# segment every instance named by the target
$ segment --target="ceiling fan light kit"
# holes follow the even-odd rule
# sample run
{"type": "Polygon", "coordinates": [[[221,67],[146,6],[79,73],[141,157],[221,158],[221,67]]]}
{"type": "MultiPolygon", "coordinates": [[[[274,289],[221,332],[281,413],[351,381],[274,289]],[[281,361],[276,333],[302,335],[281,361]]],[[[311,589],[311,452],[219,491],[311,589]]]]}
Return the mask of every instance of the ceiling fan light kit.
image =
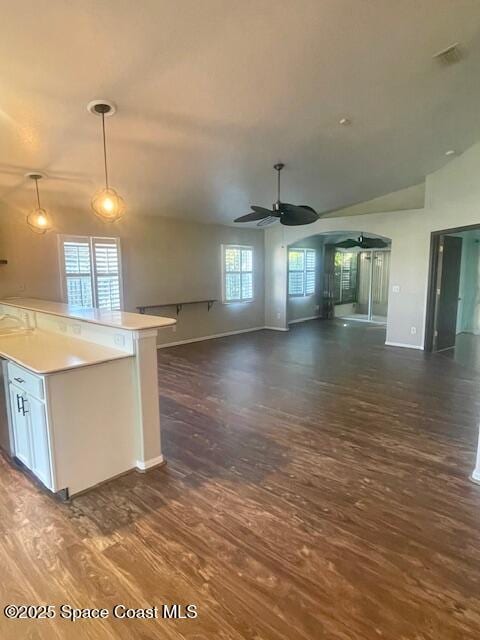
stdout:
{"type": "Polygon", "coordinates": [[[312,207],[305,205],[295,205],[287,203],[281,201],[280,195],[281,183],[281,172],[285,165],[282,163],[277,163],[273,167],[277,172],[277,200],[273,204],[271,210],[257,205],[251,205],[252,212],[237,218],[233,221],[239,223],[256,221],[258,226],[266,226],[279,220],[282,225],[289,226],[296,226],[310,224],[318,220],[320,216],[312,207]]]}

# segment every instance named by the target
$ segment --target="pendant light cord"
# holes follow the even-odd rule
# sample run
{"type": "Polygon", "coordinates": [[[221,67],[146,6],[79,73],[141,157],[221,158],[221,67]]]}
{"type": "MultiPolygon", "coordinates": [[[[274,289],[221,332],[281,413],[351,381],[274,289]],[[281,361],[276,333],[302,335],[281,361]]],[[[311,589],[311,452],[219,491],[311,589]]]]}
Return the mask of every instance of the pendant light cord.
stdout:
{"type": "Polygon", "coordinates": [[[105,126],[105,115],[102,111],[102,123],[103,141],[104,159],[105,179],[106,189],[110,188],[109,187],[108,178],[107,157],[106,141],[105,126]]]}
{"type": "Polygon", "coordinates": [[[37,199],[38,209],[41,209],[40,198],[39,193],[38,182],[38,178],[35,178],[35,182],[36,192],[37,199]]]}
{"type": "Polygon", "coordinates": [[[277,179],[277,199],[279,203],[280,201],[280,169],[277,169],[278,178],[277,179]]]}

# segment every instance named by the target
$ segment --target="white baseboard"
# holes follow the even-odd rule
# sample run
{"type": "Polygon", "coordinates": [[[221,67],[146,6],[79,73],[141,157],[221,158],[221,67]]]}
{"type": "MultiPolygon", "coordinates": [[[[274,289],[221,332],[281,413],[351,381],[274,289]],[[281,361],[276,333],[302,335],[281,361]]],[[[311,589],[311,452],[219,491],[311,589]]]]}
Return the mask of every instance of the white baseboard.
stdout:
{"type": "Polygon", "coordinates": [[[282,331],[286,331],[290,330],[288,328],[284,328],[271,326],[266,326],[262,328],[267,330],[282,331]]]}
{"type": "Polygon", "coordinates": [[[256,327],[227,332],[217,334],[213,334],[205,336],[193,338],[177,341],[165,343],[157,345],[157,349],[165,348],[191,343],[213,339],[235,335],[250,332],[262,330],[268,327],[260,326],[262,327],[256,327]]]}
{"type": "Polygon", "coordinates": [[[414,349],[419,350],[424,350],[424,347],[419,345],[415,345],[403,343],[394,342],[390,341],[385,341],[385,345],[390,346],[397,347],[414,349]]]}
{"type": "Polygon", "coordinates": [[[470,478],[475,483],[480,485],[480,469],[475,469],[470,478]]]}
{"type": "Polygon", "coordinates": [[[163,454],[155,458],[145,461],[136,460],[136,468],[140,471],[147,471],[153,467],[161,465],[165,462],[163,454]]]}
{"type": "Polygon", "coordinates": [[[311,320],[318,319],[322,317],[323,316],[317,315],[313,315],[315,316],[305,317],[289,321],[288,324],[294,324],[304,322],[311,320]]]}

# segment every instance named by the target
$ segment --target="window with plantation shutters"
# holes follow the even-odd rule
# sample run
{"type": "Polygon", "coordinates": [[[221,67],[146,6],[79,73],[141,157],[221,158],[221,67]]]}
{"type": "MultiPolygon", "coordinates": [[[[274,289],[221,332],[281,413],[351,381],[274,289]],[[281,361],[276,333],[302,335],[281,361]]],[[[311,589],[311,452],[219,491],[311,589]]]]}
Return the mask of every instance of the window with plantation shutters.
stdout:
{"type": "Polygon", "coordinates": [[[253,300],[253,248],[247,246],[227,245],[223,245],[222,249],[223,279],[223,302],[247,302],[253,300]]]}
{"type": "Polygon", "coordinates": [[[316,277],[315,273],[316,263],[315,251],[311,249],[297,248],[293,248],[288,250],[288,296],[309,296],[315,294],[316,277]]]}
{"type": "Polygon", "coordinates": [[[118,238],[86,237],[74,236],[76,237],[59,236],[60,257],[63,280],[63,288],[65,301],[75,307],[97,307],[101,309],[117,310],[122,308],[121,265],[120,246],[118,238]]]}

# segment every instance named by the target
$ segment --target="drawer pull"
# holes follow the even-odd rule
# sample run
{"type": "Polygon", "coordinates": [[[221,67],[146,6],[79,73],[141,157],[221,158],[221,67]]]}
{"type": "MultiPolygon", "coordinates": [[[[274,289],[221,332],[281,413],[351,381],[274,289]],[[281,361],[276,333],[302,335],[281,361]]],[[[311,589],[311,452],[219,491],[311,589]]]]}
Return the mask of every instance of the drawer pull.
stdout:
{"type": "Polygon", "coordinates": [[[17,377],[14,377],[14,380],[17,382],[21,384],[25,383],[25,380],[21,378],[17,377]]]}

